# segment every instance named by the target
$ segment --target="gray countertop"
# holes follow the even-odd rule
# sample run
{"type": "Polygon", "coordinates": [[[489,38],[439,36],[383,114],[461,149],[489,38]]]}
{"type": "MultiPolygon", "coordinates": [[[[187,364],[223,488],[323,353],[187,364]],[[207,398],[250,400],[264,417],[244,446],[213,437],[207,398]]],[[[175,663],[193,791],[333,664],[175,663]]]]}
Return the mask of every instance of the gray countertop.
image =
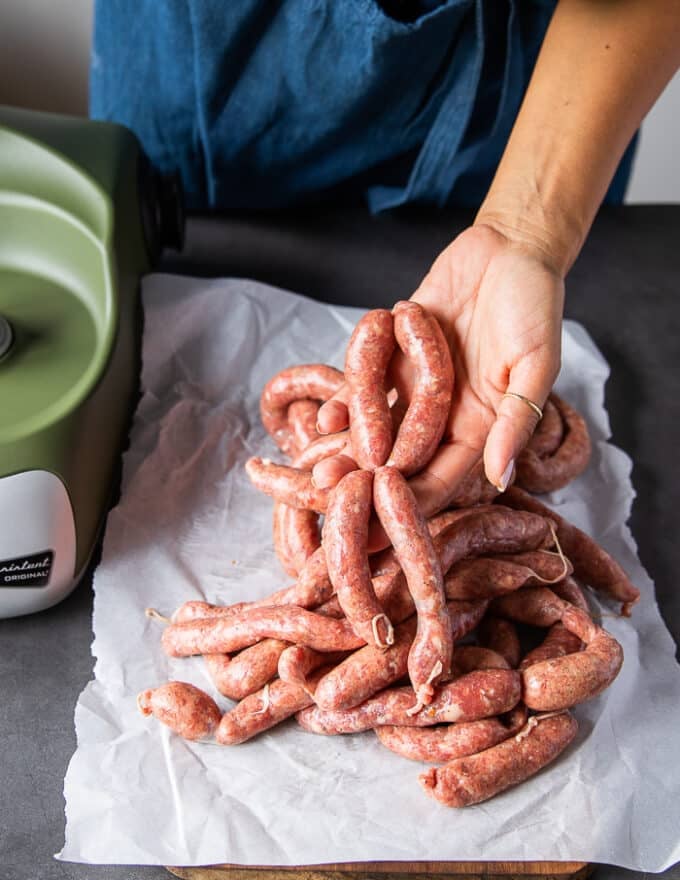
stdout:
{"type": "MultiPolygon", "coordinates": [[[[567,283],[566,315],[583,322],[610,363],[612,372],[605,393],[615,441],[634,461],[632,480],[637,492],[631,522],[642,562],[655,580],[660,608],[677,645],[680,641],[680,596],[675,577],[680,568],[680,543],[677,532],[680,491],[677,458],[680,442],[680,206],[630,206],[602,211],[567,283]]],[[[87,577],[70,597],[54,608],[34,616],[0,621],[0,736],[4,747],[0,767],[0,880],[153,880],[170,876],[162,867],[98,866],[55,862],[51,856],[62,847],[64,825],[63,780],[75,743],[73,712],[78,695],[92,675],[91,586],[87,577]]],[[[162,270],[208,276],[224,275],[250,277],[335,303],[378,306],[408,297],[436,255],[472,218],[463,212],[403,211],[373,220],[355,208],[326,212],[316,210],[265,217],[199,218],[190,221],[187,244],[182,255],[166,255],[162,270]]],[[[600,865],[596,880],[643,877],[635,872],[600,865]]],[[[659,877],[680,880],[680,864],[659,877]]]]}

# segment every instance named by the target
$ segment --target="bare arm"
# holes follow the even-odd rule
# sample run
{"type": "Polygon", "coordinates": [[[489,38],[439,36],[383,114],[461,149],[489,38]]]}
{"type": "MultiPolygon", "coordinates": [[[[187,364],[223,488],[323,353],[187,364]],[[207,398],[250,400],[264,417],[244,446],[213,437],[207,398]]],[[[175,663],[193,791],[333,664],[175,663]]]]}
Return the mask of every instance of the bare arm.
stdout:
{"type": "Polygon", "coordinates": [[[564,276],[577,256],[626,147],[652,105],[680,65],[680,2],[676,0],[560,0],[546,35],[527,93],[496,175],[475,222],[490,225],[512,238],[525,241],[544,250],[552,266],[564,276]]]}
{"type": "MultiPolygon", "coordinates": [[[[515,459],[536,426],[537,415],[524,403],[503,393],[514,391],[542,406],[558,374],[565,276],[579,252],[625,148],[648,110],[680,64],[680,0],[560,0],[546,35],[527,93],[492,185],[472,227],[464,231],[439,256],[413,296],[439,318],[451,346],[456,376],[451,418],[441,447],[427,468],[410,481],[422,506],[429,514],[442,507],[471,467],[483,457],[486,475],[493,484],[503,489],[510,479],[515,459]]],[[[326,426],[330,431],[344,427],[344,423],[326,426]]],[[[395,369],[403,367],[396,356],[395,369]]]]}
{"type": "MultiPolygon", "coordinates": [[[[680,2],[676,0],[560,0],[546,35],[527,93],[493,183],[474,223],[500,232],[506,239],[543,261],[562,279],[578,255],[622,155],[645,115],[680,65],[680,2]]],[[[512,398],[501,398],[496,409],[496,418],[487,438],[484,457],[487,475],[496,483],[533,428],[533,417],[524,404],[512,398]]],[[[541,402],[553,379],[555,347],[546,328],[542,353],[508,365],[508,388],[541,402]]],[[[546,302],[544,316],[555,315],[546,302]]],[[[528,339],[536,344],[535,334],[528,339]]]]}

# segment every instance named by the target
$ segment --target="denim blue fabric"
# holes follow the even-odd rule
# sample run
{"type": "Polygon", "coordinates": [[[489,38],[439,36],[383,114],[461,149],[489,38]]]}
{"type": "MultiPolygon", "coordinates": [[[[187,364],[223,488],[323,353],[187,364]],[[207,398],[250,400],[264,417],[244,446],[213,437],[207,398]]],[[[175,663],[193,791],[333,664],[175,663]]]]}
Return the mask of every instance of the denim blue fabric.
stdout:
{"type": "MultiPolygon", "coordinates": [[[[124,123],[136,133],[154,164],[164,171],[180,169],[190,209],[228,210],[277,208],[315,200],[366,198],[373,212],[412,202],[478,205],[486,192],[514,121],[556,0],[421,0],[413,21],[396,20],[373,0],[97,0],[90,84],[90,116],[124,123]]],[[[621,201],[632,155],[620,170],[608,198],[621,201]]]]}

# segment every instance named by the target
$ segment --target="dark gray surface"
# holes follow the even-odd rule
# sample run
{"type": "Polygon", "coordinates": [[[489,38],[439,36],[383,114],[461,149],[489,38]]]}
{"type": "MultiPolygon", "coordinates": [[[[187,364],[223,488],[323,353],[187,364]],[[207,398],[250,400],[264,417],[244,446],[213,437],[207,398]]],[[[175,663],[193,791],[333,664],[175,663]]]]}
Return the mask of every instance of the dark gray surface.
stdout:
{"type": "MultiPolygon", "coordinates": [[[[585,324],[613,368],[605,393],[615,440],[634,460],[633,482],[638,492],[631,523],[643,563],[655,580],[661,610],[677,643],[680,639],[680,596],[674,576],[680,569],[680,542],[677,537],[677,511],[680,507],[677,458],[680,443],[680,207],[629,207],[605,211],[599,219],[567,283],[567,315],[585,324]]],[[[63,778],[75,744],[73,712],[78,695],[92,675],[91,590],[86,582],[58,607],[37,615],[0,622],[0,737],[4,748],[0,762],[0,880],[166,880],[170,875],[162,868],[75,865],[51,859],[63,842],[63,778]]],[[[387,305],[410,294],[436,255],[471,218],[461,213],[432,214],[408,212],[372,220],[357,211],[254,219],[196,220],[190,226],[187,248],[181,258],[166,258],[163,269],[191,274],[252,277],[331,302],[364,305],[387,305]]],[[[640,880],[640,873],[602,866],[597,869],[596,880],[640,880]]],[[[660,875],[667,880],[680,880],[680,865],[660,875]]]]}

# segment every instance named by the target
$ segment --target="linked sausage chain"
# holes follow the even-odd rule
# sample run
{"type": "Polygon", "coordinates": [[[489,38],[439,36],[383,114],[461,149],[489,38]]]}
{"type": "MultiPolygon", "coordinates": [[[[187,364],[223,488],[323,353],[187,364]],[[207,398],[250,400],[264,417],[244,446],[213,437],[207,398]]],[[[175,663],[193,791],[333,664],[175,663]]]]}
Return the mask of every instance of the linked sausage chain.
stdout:
{"type": "Polygon", "coordinates": [[[514,485],[500,497],[477,466],[459,487],[443,511],[421,511],[407,478],[423,471],[438,450],[450,413],[455,378],[450,351],[436,319],[415,302],[401,302],[391,310],[370,311],[358,322],[347,348],[345,372],[320,364],[289,367],[270,379],[261,396],[262,423],[290,464],[252,457],[245,468],[254,486],[274,498],[273,544],[284,571],[296,581],[266,598],[224,606],[192,601],[175,610],[160,641],[168,656],[202,655],[217,693],[239,702],[224,714],[210,696],[189,683],[172,681],[139,694],[138,707],[189,740],[212,739],[225,746],[241,743],[293,716],[304,730],[327,736],[373,731],[382,745],[405,758],[437,765],[419,776],[425,793],[454,808],[477,803],[525,780],[557,758],[576,736],[577,722],[571,708],[600,694],[617,676],[624,658],[620,644],[593,620],[582,586],[594,589],[629,613],[640,595],[620,566],[591,538],[538,501],[533,495],[563,487],[587,467],[591,447],[585,422],[576,410],[553,393],[545,403],[543,417],[517,463],[514,485]],[[396,350],[412,365],[413,388],[391,387],[389,365],[396,350]],[[371,528],[379,522],[391,546],[369,554],[371,528]],[[338,427],[336,433],[322,434],[316,429],[322,404],[323,422],[338,427]]]}

